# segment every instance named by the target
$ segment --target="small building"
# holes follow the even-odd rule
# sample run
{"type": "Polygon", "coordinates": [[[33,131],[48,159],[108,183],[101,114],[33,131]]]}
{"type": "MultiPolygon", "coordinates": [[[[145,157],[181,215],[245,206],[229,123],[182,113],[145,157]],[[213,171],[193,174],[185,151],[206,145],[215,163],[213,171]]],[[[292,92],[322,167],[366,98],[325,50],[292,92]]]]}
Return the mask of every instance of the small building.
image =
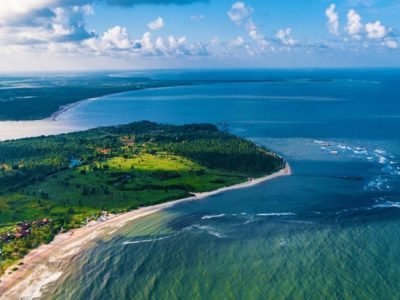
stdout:
{"type": "Polygon", "coordinates": [[[111,153],[111,149],[109,148],[97,148],[97,151],[100,153],[104,155],[107,155],[111,153]]]}

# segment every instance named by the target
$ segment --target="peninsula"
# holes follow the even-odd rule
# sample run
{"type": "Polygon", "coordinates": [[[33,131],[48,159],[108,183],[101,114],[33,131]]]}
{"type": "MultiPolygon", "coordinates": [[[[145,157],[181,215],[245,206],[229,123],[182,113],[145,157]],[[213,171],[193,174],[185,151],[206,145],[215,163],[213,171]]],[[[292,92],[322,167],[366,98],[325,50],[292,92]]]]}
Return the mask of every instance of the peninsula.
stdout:
{"type": "MultiPolygon", "coordinates": [[[[120,126],[99,128],[86,131],[55,136],[24,139],[0,143],[0,261],[1,273],[26,255],[33,249],[51,242],[57,234],[101,221],[106,221],[121,213],[138,210],[133,216],[141,216],[144,206],[147,214],[164,208],[163,204],[172,205],[178,199],[185,201],[200,198],[227,188],[238,188],[257,183],[270,178],[270,174],[283,175],[288,173],[283,159],[270,151],[251,142],[219,130],[216,126],[208,124],[196,124],[180,126],[164,125],[145,121],[120,126]]],[[[11,268],[8,273],[17,271],[22,265],[11,268]]]]}

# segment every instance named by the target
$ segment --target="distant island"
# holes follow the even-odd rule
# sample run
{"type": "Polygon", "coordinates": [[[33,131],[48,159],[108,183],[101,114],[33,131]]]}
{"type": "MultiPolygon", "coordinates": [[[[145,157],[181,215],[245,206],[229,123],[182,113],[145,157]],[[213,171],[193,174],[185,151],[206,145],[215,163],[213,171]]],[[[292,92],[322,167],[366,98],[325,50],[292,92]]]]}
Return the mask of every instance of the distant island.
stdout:
{"type": "Polygon", "coordinates": [[[164,125],[145,121],[120,126],[99,128],[86,131],[55,136],[33,138],[10,141],[0,143],[0,273],[27,254],[32,249],[42,244],[51,242],[56,234],[84,226],[93,221],[106,220],[109,216],[192,196],[196,193],[212,191],[242,183],[274,173],[285,168],[285,161],[274,153],[251,142],[219,130],[216,126],[208,124],[196,124],[180,126],[164,125]]]}

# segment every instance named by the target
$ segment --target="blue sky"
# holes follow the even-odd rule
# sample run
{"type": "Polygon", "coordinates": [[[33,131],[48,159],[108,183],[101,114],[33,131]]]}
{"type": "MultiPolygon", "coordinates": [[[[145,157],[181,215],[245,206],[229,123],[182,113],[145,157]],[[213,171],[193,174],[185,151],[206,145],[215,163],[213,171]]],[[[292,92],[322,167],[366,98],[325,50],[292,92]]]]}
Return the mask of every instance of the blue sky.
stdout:
{"type": "Polygon", "coordinates": [[[261,0],[232,1],[228,0],[29,0],[1,0],[0,5],[0,67],[1,71],[124,69],[151,68],[271,67],[275,68],[318,67],[391,67],[400,65],[400,17],[400,0],[339,0],[335,1],[317,0],[300,1],[296,0],[267,1],[261,0]]]}

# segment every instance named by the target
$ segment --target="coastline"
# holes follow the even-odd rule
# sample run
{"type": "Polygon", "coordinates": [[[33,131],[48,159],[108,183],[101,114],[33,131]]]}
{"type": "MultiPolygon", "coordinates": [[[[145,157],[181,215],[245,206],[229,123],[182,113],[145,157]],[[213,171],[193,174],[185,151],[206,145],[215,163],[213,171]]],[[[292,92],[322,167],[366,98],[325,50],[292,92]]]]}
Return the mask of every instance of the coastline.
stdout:
{"type": "Polygon", "coordinates": [[[118,229],[124,226],[129,222],[158,212],[167,209],[184,202],[200,200],[214,195],[229,191],[251,187],[276,178],[284,176],[290,176],[292,173],[290,166],[287,162],[284,168],[272,174],[242,183],[208,192],[198,193],[186,198],[146,207],[120,214],[114,215],[104,221],[97,221],[80,228],[69,231],[65,233],[58,234],[50,244],[43,245],[29,252],[21,261],[23,264],[17,264],[10,266],[0,278],[0,300],[35,299],[41,297],[41,290],[50,283],[54,282],[60,278],[62,274],[61,267],[66,264],[75,256],[85,250],[85,247],[95,240],[104,236],[110,235],[118,229]],[[11,270],[17,266],[18,270],[12,272],[11,270]]]}
{"type": "Polygon", "coordinates": [[[176,86],[160,87],[154,87],[134,89],[126,91],[112,93],[96,97],[89,98],[74,102],[64,105],[60,106],[57,111],[54,112],[48,117],[40,120],[57,121],[59,116],[67,112],[75,107],[88,102],[100,100],[100,99],[112,96],[125,95],[123,94],[139,91],[150,90],[165,89],[163,88],[178,87],[182,85],[174,85],[176,86]]]}
{"type": "Polygon", "coordinates": [[[107,94],[102,96],[89,98],[74,102],[64,105],[60,106],[57,111],[54,112],[48,117],[41,120],[56,121],[57,121],[59,116],[67,112],[75,107],[87,102],[99,100],[106,97],[119,95],[121,94],[130,93],[130,92],[143,90],[145,89],[135,89],[129,91],[119,92],[107,94]]]}

